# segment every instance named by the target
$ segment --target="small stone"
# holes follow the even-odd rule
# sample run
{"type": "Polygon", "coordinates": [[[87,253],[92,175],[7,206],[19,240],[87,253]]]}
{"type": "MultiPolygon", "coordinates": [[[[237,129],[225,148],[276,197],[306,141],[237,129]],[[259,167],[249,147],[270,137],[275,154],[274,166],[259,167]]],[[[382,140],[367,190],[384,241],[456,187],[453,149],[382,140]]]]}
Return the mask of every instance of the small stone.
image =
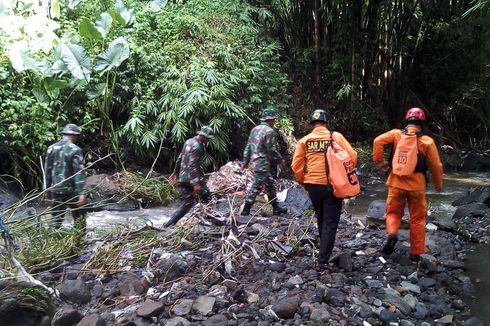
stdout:
{"type": "Polygon", "coordinates": [[[107,324],[105,320],[100,316],[96,314],[92,314],[84,317],[76,326],[106,326],[107,324]]]}
{"type": "Polygon", "coordinates": [[[435,279],[431,278],[420,278],[417,283],[420,287],[420,288],[425,290],[426,289],[430,287],[435,286],[437,283],[435,279]]]}
{"type": "Polygon", "coordinates": [[[129,297],[129,296],[140,295],[146,292],[146,288],[140,278],[136,274],[132,273],[124,273],[117,278],[119,279],[118,286],[121,295],[129,297]]]}
{"type": "Polygon", "coordinates": [[[374,280],[368,279],[369,280],[365,280],[365,281],[369,288],[375,288],[373,289],[382,288],[384,286],[382,282],[378,280],[374,280]]]}
{"type": "Polygon", "coordinates": [[[277,302],[272,306],[272,310],[276,313],[277,316],[281,318],[286,319],[292,318],[295,314],[298,308],[299,302],[299,297],[293,296],[295,297],[288,297],[277,302]]]}
{"type": "Polygon", "coordinates": [[[183,316],[188,315],[191,311],[192,310],[193,300],[189,299],[179,299],[181,300],[177,300],[177,301],[171,309],[173,314],[179,316],[183,316]]]}
{"type": "Polygon", "coordinates": [[[471,317],[464,322],[464,326],[485,326],[485,322],[484,324],[482,321],[475,317],[471,317]]]}
{"type": "Polygon", "coordinates": [[[81,313],[77,310],[73,308],[69,307],[70,308],[64,308],[58,311],[54,317],[52,324],[54,326],[69,326],[74,325],[79,322],[82,318],[82,317],[81,313]]]}
{"type": "Polygon", "coordinates": [[[458,299],[459,300],[453,300],[452,303],[452,307],[455,309],[459,310],[463,310],[466,306],[464,302],[462,300],[458,299]]]}
{"type": "Polygon", "coordinates": [[[407,289],[412,292],[419,294],[421,293],[420,287],[417,285],[413,284],[409,282],[404,281],[400,283],[401,286],[407,289]]]}
{"type": "Polygon", "coordinates": [[[257,294],[252,292],[248,292],[247,290],[246,295],[247,296],[246,299],[248,303],[251,303],[258,302],[260,300],[260,296],[257,294]]]}
{"type": "Polygon", "coordinates": [[[426,319],[424,318],[428,315],[428,311],[425,305],[425,304],[418,302],[415,309],[415,315],[414,313],[415,318],[420,319],[418,320],[426,319]]]}
{"type": "Polygon", "coordinates": [[[316,305],[312,307],[311,308],[310,317],[309,317],[311,321],[318,323],[327,323],[330,319],[330,315],[327,309],[328,306],[326,304],[322,304],[320,305],[316,305]]]}
{"type": "Polygon", "coordinates": [[[281,262],[274,262],[269,265],[269,269],[272,271],[280,273],[284,271],[287,265],[281,262]]]}
{"type": "Polygon", "coordinates": [[[416,305],[418,302],[418,301],[412,294],[408,294],[403,297],[403,298],[412,309],[413,310],[415,310],[416,305]]]}
{"type": "Polygon", "coordinates": [[[287,282],[288,283],[295,285],[300,285],[304,283],[303,279],[300,276],[296,275],[297,276],[290,277],[287,282]]]}
{"type": "Polygon", "coordinates": [[[68,280],[57,286],[57,290],[59,291],[61,299],[76,303],[83,304],[88,303],[91,298],[91,294],[90,290],[86,284],[81,280],[68,280]]]}
{"type": "Polygon", "coordinates": [[[414,272],[408,276],[407,279],[410,281],[417,281],[418,279],[418,273],[416,272],[414,272]]]}
{"type": "Polygon", "coordinates": [[[438,320],[435,321],[438,322],[445,324],[451,324],[453,321],[453,315],[446,315],[444,316],[438,320]]]}
{"type": "Polygon", "coordinates": [[[408,320],[401,320],[400,322],[400,326],[415,326],[415,324],[408,320]]]}
{"type": "Polygon", "coordinates": [[[398,316],[394,313],[388,310],[388,309],[384,309],[380,311],[380,315],[379,316],[380,320],[388,324],[392,322],[398,322],[398,316]]]}
{"type": "Polygon", "coordinates": [[[158,316],[160,313],[164,311],[165,307],[165,306],[162,302],[158,302],[151,300],[147,300],[138,308],[136,312],[138,316],[145,318],[149,318],[154,316],[158,316]]]}
{"type": "Polygon", "coordinates": [[[216,298],[208,296],[201,296],[196,300],[194,301],[191,308],[205,316],[209,314],[213,311],[214,305],[216,301],[216,298]]]}
{"type": "Polygon", "coordinates": [[[190,322],[184,318],[182,317],[173,317],[175,318],[168,319],[165,324],[165,326],[186,326],[190,325],[190,322]]]}
{"type": "Polygon", "coordinates": [[[217,314],[210,317],[202,323],[205,326],[225,325],[226,325],[228,321],[228,318],[225,316],[221,314],[217,314]]]}
{"type": "Polygon", "coordinates": [[[224,281],[223,279],[222,285],[226,287],[228,289],[233,289],[237,287],[238,286],[238,282],[234,280],[229,279],[225,279],[224,281]]]}
{"type": "Polygon", "coordinates": [[[373,304],[378,307],[382,306],[382,301],[376,298],[376,299],[373,300],[373,304]]]}
{"type": "Polygon", "coordinates": [[[341,254],[340,255],[333,259],[333,261],[338,267],[343,269],[348,272],[351,272],[353,269],[353,265],[352,256],[350,252],[346,252],[341,254]]]}

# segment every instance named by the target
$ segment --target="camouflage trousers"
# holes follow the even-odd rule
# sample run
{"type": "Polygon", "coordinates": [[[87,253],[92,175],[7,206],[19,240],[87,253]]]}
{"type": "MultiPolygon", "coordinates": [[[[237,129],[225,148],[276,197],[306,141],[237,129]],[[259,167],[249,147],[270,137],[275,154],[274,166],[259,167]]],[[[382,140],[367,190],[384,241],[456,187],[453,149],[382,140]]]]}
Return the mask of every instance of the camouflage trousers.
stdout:
{"type": "Polygon", "coordinates": [[[264,184],[266,187],[266,191],[270,201],[276,197],[276,193],[274,184],[274,180],[270,172],[254,172],[254,182],[252,188],[248,190],[245,200],[246,203],[254,204],[256,198],[260,193],[263,189],[264,184]]]}
{"type": "Polygon", "coordinates": [[[81,230],[86,230],[86,211],[84,207],[78,207],[77,204],[78,199],[78,195],[72,194],[53,194],[53,207],[52,205],[53,213],[53,218],[52,225],[55,229],[59,229],[61,226],[66,212],[69,207],[74,220],[74,227],[81,230]]]}

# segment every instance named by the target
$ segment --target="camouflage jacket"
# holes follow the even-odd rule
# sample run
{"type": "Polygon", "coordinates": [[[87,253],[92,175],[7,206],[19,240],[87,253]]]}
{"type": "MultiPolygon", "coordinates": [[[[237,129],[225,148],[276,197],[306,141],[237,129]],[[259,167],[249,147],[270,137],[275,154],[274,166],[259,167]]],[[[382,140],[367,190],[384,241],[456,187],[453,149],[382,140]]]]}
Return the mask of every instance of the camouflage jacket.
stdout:
{"type": "Polygon", "coordinates": [[[247,145],[246,145],[243,156],[243,162],[246,164],[252,163],[254,171],[259,172],[271,172],[271,164],[278,163],[283,159],[279,152],[276,139],[276,131],[264,121],[261,124],[253,128],[250,133],[247,145]]]}
{"type": "Polygon", "coordinates": [[[193,137],[185,142],[175,165],[174,174],[178,176],[179,182],[184,182],[192,184],[190,185],[195,185],[201,182],[202,178],[202,174],[201,170],[200,161],[203,154],[203,144],[197,140],[197,137],[193,137]]]}
{"type": "Polygon", "coordinates": [[[55,194],[74,194],[79,195],[85,193],[85,181],[86,177],[84,169],[82,149],[67,139],[63,139],[58,142],[50,146],[47,151],[45,163],[46,183],[47,188],[53,188],[49,191],[55,194]]]}

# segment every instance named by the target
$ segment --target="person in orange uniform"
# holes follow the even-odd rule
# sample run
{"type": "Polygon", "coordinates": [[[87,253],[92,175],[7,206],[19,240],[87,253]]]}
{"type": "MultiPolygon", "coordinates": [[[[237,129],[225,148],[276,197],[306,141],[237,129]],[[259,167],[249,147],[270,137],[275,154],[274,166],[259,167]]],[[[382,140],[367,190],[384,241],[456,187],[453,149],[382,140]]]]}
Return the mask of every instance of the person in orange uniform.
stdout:
{"type": "MultiPolygon", "coordinates": [[[[393,251],[398,240],[398,232],[404,212],[405,201],[407,202],[410,216],[410,258],[417,262],[420,258],[420,254],[425,253],[425,228],[427,211],[426,194],[426,180],[425,169],[419,172],[417,167],[412,174],[405,176],[400,176],[391,172],[391,164],[383,159],[385,145],[391,144],[394,150],[402,136],[402,130],[394,129],[376,137],[373,144],[373,159],[379,168],[388,173],[387,183],[388,191],[386,209],[386,220],[387,240],[381,252],[390,255],[393,251]]],[[[417,163],[428,168],[432,176],[436,191],[441,191],[443,186],[443,170],[436,145],[432,138],[423,134],[417,137],[417,144],[419,156],[419,160],[426,161],[417,163]]],[[[422,126],[426,121],[425,111],[420,108],[410,108],[406,113],[406,126],[403,132],[422,134],[422,126]]]]}
{"type": "Polygon", "coordinates": [[[305,188],[308,193],[313,205],[317,219],[317,223],[320,240],[318,263],[316,269],[320,272],[328,270],[328,262],[334,246],[336,235],[341,213],[343,200],[334,196],[332,186],[329,184],[326,173],[325,150],[328,143],[332,138],[335,141],[347,151],[355,166],[357,163],[357,154],[346,139],[338,132],[331,133],[327,127],[327,112],[322,109],[317,109],[312,112],[310,123],[313,127],[313,131],[299,140],[294,155],[291,166],[297,182],[305,188]]]}

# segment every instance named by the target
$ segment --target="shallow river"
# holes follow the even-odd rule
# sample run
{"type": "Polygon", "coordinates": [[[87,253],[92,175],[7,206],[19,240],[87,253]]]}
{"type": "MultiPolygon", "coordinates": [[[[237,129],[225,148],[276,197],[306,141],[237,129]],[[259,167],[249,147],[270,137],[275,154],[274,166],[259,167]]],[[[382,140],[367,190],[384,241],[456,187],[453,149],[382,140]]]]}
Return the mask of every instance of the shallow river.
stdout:
{"type": "MultiPolygon", "coordinates": [[[[428,190],[427,197],[430,213],[434,216],[452,216],[456,208],[451,205],[452,201],[461,197],[473,187],[478,186],[490,186],[490,174],[459,174],[453,173],[444,177],[444,190],[437,194],[430,184],[428,190]]],[[[475,245],[474,250],[467,258],[467,271],[475,285],[476,292],[474,298],[468,299],[468,303],[472,305],[475,315],[490,326],[490,288],[490,245],[475,245]]],[[[178,205],[167,207],[159,207],[129,212],[116,212],[102,211],[90,213],[88,217],[87,222],[89,228],[102,229],[113,228],[118,225],[138,225],[143,226],[150,221],[155,227],[161,227],[169,218],[178,205]]],[[[386,192],[386,186],[382,183],[367,186],[368,191],[359,196],[349,205],[345,206],[345,210],[355,218],[365,220],[367,209],[371,201],[377,199],[385,200],[386,192]]]]}

